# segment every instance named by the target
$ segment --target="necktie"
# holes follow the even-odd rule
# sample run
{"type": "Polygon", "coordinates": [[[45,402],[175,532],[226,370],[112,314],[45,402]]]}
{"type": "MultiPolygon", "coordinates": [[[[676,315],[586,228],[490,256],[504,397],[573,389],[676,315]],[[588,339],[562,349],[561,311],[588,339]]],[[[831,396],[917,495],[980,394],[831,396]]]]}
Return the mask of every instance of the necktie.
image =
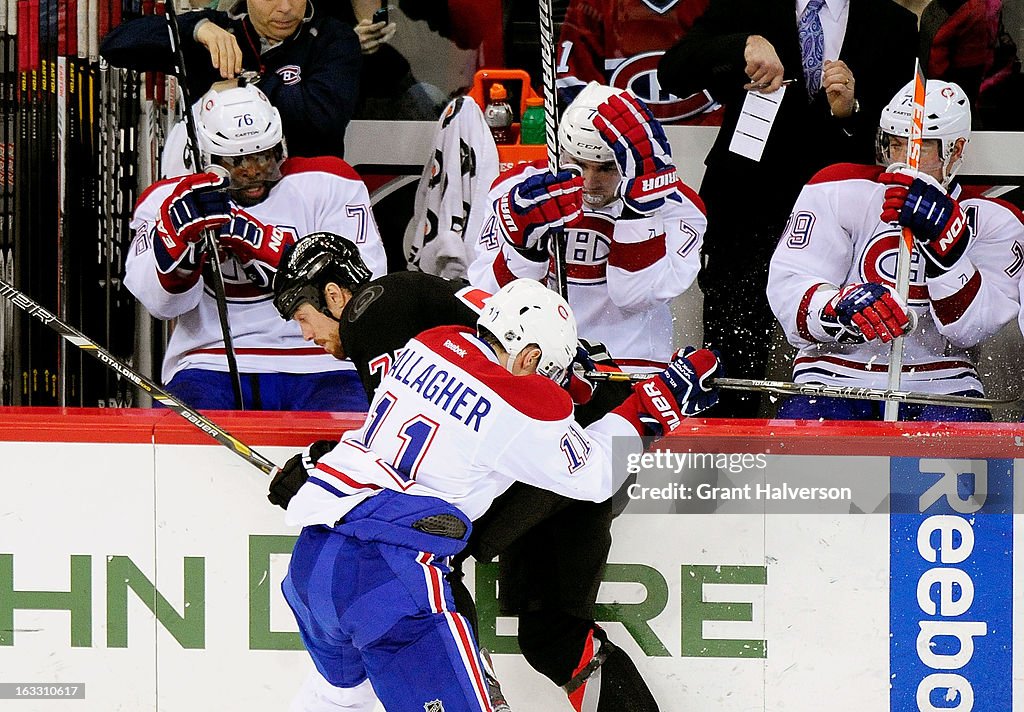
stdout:
{"type": "Polygon", "coordinates": [[[819,16],[819,12],[825,0],[811,0],[800,17],[798,25],[798,32],[801,49],[803,69],[808,95],[813,96],[821,87],[824,41],[823,30],[819,16]]]}

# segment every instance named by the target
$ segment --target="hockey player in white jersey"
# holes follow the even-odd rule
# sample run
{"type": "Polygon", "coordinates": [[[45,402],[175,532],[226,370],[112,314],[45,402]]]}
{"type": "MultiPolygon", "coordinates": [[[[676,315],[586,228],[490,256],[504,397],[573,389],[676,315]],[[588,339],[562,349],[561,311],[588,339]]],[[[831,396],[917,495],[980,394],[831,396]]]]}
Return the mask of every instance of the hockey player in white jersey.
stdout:
{"type": "Polygon", "coordinates": [[[539,162],[514,169],[498,177],[488,197],[491,211],[484,221],[468,276],[473,285],[492,292],[515,278],[552,279],[547,234],[553,228],[565,228],[568,295],[583,331],[591,338],[605,344],[625,371],[664,363],[671,353],[673,332],[669,303],[691,286],[699,269],[699,254],[706,223],[702,202],[694,192],[679,181],[664,130],[645,105],[630,93],[591,82],[566,109],[559,126],[560,173],[552,174],[539,162]]]}
{"type": "MultiPolygon", "coordinates": [[[[820,171],[802,191],[771,262],[767,295],[790,343],[799,349],[794,364],[794,382],[887,388],[889,344],[895,336],[905,335],[901,389],[932,393],[980,396],[984,389],[977,373],[974,349],[1018,314],[1018,281],[1024,261],[1021,256],[1024,234],[1021,212],[1006,202],[986,198],[959,185],[955,178],[971,133],[969,100],[958,85],[930,79],[926,86],[925,116],[919,176],[899,162],[906,156],[913,102],[913,83],[906,85],[882,111],[878,140],[879,166],[838,164],[820,171]],[[901,227],[910,227],[914,235],[909,296],[905,302],[894,290],[896,258],[901,227]]],[[[881,406],[876,402],[794,396],[782,403],[778,415],[783,418],[881,419],[881,406]]],[[[901,405],[901,420],[987,420],[989,411],[941,406],[901,405]]]]}
{"type": "Polygon", "coordinates": [[[205,228],[217,233],[230,324],[246,409],[364,411],[368,404],[355,368],[305,343],[297,325],[282,321],[273,305],[272,279],[284,251],[303,235],[326,229],[353,236],[365,263],[377,277],[386,272],[386,259],[365,186],[348,164],[334,157],[288,159],[279,112],[254,85],[210,90],[201,100],[196,124],[204,164],[223,167],[229,177],[210,172],[164,180],[149,187],[140,198],[131,224],[135,236],[126,264],[126,285],[156,319],[177,319],[163,363],[162,379],[170,391],[195,408],[235,408],[215,297],[204,267],[210,257],[199,246],[205,228]]]}
{"type": "Polygon", "coordinates": [[[625,468],[612,466],[612,442],[622,454],[641,448],[640,435],[668,432],[684,417],[708,408],[718,396],[704,384],[719,370],[715,355],[705,350],[677,354],[667,370],[641,383],[622,405],[584,430],[573,420],[571,399],[559,385],[577,352],[576,322],[566,301],[532,280],[516,280],[491,297],[476,330],[456,326],[432,328],[410,341],[377,389],[366,422],[325,455],[288,505],[287,522],[304,526],[295,546],[283,590],[298,622],[300,634],[321,676],[311,676],[292,709],[310,712],[342,708],[354,712],[372,709],[374,691],[387,710],[490,711],[479,655],[466,619],[455,612],[447,580],[448,560],[467,544],[470,526],[513,481],[527,482],[575,498],[601,501],[612,495],[626,475],[625,468]]]}

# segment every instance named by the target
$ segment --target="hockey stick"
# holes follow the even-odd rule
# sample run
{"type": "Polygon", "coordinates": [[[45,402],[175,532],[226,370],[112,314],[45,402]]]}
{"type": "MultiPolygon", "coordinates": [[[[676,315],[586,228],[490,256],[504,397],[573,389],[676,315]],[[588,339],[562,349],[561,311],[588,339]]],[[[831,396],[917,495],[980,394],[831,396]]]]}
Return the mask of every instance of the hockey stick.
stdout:
{"type": "MultiPolygon", "coordinates": [[[[202,159],[188,85],[184,55],[180,41],[180,34],[174,4],[176,0],[166,0],[165,11],[172,50],[176,66],[175,71],[182,100],[182,112],[194,168],[197,173],[202,170],[202,159]]],[[[228,320],[226,297],[223,276],[219,260],[219,252],[216,238],[211,230],[205,230],[205,246],[211,257],[209,263],[214,277],[213,281],[218,313],[235,400],[239,410],[244,410],[240,378],[228,320]]]]}
{"type": "MultiPolygon", "coordinates": [[[[710,381],[711,385],[724,390],[756,391],[784,395],[800,395],[812,397],[823,397],[883,401],[887,403],[902,403],[990,409],[1016,405],[1023,401],[1021,397],[1002,399],[936,394],[852,386],[832,386],[820,384],[729,378],[715,378],[710,381]]],[[[592,381],[637,382],[651,378],[653,374],[595,371],[584,373],[585,378],[592,381]]]]}
{"type": "Polygon", "coordinates": [[[272,462],[228,433],[215,423],[183,403],[157,384],[120,361],[93,341],[49,312],[40,305],[5,281],[0,279],[0,295],[31,316],[37,319],[64,339],[80,349],[89,353],[102,363],[167,407],[266,474],[272,474],[276,467],[272,462]]]}
{"type": "MultiPolygon", "coordinates": [[[[539,0],[539,22],[543,89],[545,116],[546,144],[549,171],[553,174],[558,172],[559,147],[557,130],[558,120],[557,96],[555,87],[556,54],[555,45],[552,0],[539,0]]],[[[567,238],[564,229],[551,230],[551,239],[554,245],[553,255],[556,290],[568,302],[566,253],[567,249],[567,238]]]]}
{"type": "MultiPolygon", "coordinates": [[[[907,162],[911,170],[916,174],[919,170],[922,143],[925,93],[925,81],[919,58],[915,63],[915,80],[912,119],[907,150],[907,162]]],[[[913,248],[913,235],[909,227],[903,227],[897,257],[896,291],[906,304],[908,298],[910,283],[910,266],[913,248]]],[[[892,341],[888,369],[888,389],[899,389],[902,371],[904,348],[904,338],[901,334],[892,341]]],[[[899,401],[888,401],[885,406],[884,421],[893,422],[897,420],[899,401]]]]}

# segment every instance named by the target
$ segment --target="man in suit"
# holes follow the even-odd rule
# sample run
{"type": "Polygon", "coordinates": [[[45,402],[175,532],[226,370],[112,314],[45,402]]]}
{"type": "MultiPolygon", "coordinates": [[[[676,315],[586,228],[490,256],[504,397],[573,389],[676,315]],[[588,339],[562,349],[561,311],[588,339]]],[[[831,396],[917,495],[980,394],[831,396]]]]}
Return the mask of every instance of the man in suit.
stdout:
{"type": "MultiPolygon", "coordinates": [[[[912,77],[918,41],[915,15],[890,0],[714,0],[683,39],[666,52],[659,65],[658,78],[662,88],[682,96],[705,87],[727,107],[722,128],[705,162],[707,167],[700,190],[708,216],[699,284],[704,294],[704,343],[723,352],[734,376],[763,378],[774,320],[765,294],[769,261],[800,189],[819,168],[838,162],[873,163],[877,117],[889,98],[912,77]],[[768,94],[785,85],[786,91],[759,162],[730,152],[729,147],[748,90],[768,94]]],[[[756,417],[759,406],[758,394],[727,392],[709,415],[720,417],[756,417]]]]}

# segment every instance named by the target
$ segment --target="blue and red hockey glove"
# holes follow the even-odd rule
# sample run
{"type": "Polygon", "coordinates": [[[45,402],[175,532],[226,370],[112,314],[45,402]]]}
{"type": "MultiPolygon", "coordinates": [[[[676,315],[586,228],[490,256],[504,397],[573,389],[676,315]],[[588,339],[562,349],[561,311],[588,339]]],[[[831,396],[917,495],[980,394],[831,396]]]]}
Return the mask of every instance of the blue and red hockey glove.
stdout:
{"type": "Polygon", "coordinates": [[[524,257],[533,261],[546,261],[548,257],[545,243],[541,240],[550,230],[573,224],[582,214],[583,178],[577,172],[567,170],[552,174],[548,172],[531,175],[493,203],[500,230],[505,240],[524,257]]]}
{"type": "Polygon", "coordinates": [[[897,293],[888,286],[876,283],[862,283],[843,287],[822,309],[819,317],[823,331],[839,343],[859,343],[879,339],[885,343],[912,330],[914,322],[912,313],[897,293]]]}
{"type": "Polygon", "coordinates": [[[649,433],[657,437],[669,432],[680,424],[682,418],[695,416],[717,403],[719,396],[717,390],[707,382],[712,378],[722,376],[725,372],[716,352],[706,349],[695,350],[692,346],[675,352],[667,368],[653,377],[634,385],[634,392],[640,401],[639,416],[649,433]]]}
{"type": "Polygon", "coordinates": [[[251,282],[258,286],[268,288],[273,284],[273,280],[283,255],[296,241],[296,236],[293,230],[283,230],[272,225],[264,224],[241,208],[233,207],[230,221],[221,227],[219,238],[220,245],[234,256],[251,282]]]}
{"type": "Polygon", "coordinates": [[[966,251],[971,238],[971,231],[965,215],[958,202],[929,176],[917,177],[897,171],[880,174],[879,181],[889,186],[886,190],[880,217],[882,221],[901,225],[911,229],[916,244],[925,259],[926,277],[936,277],[950,270],[966,251]]]}
{"type": "Polygon", "coordinates": [[[180,271],[182,275],[197,272],[203,261],[196,243],[202,239],[204,230],[218,228],[230,219],[229,199],[225,191],[230,181],[226,174],[210,172],[186,176],[181,179],[161,206],[157,222],[157,239],[153,248],[159,272],[165,276],[180,271]]]}
{"type": "Polygon", "coordinates": [[[670,146],[660,123],[645,104],[628,92],[608,98],[599,106],[593,123],[604,140],[612,150],[623,179],[620,190],[625,206],[640,215],[650,215],[662,207],[667,197],[676,192],[679,181],[671,155],[670,146]]]}

